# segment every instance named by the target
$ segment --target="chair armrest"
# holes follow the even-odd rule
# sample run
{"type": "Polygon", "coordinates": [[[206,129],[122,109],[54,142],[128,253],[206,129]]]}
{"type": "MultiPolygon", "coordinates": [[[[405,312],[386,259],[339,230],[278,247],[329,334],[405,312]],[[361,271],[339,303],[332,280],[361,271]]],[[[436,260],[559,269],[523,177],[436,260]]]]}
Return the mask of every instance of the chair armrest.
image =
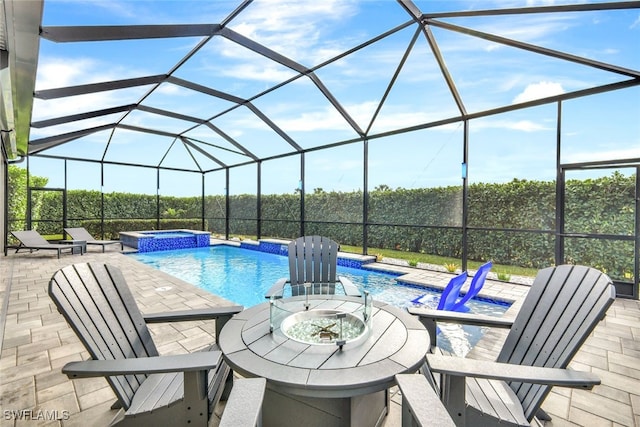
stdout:
{"type": "Polygon", "coordinates": [[[67,363],[61,370],[70,378],[77,378],[122,375],[146,374],[178,372],[200,371],[214,369],[220,363],[222,355],[221,351],[209,351],[175,355],[108,360],[91,360],[67,363]]]}
{"type": "Polygon", "coordinates": [[[230,395],[225,406],[220,420],[219,427],[256,426],[262,425],[262,406],[264,398],[266,386],[266,379],[262,378],[242,378],[240,379],[234,379],[230,395]]]}
{"type": "Polygon", "coordinates": [[[146,323],[156,323],[180,321],[184,321],[207,320],[216,319],[215,327],[216,331],[215,339],[217,343],[222,329],[231,318],[234,315],[242,311],[245,307],[241,306],[226,306],[224,307],[217,307],[169,312],[147,314],[142,316],[146,323]]]}
{"type": "Polygon", "coordinates": [[[402,394],[402,425],[416,425],[420,427],[433,426],[454,427],[455,424],[444,405],[440,400],[435,391],[424,376],[420,374],[402,374],[394,376],[402,394]]]}
{"type": "Polygon", "coordinates": [[[350,296],[360,297],[362,295],[360,291],[357,286],[353,284],[353,282],[349,279],[345,277],[339,275],[338,279],[342,285],[345,293],[345,295],[350,296]]]}
{"type": "Polygon", "coordinates": [[[427,363],[431,371],[446,375],[492,379],[536,384],[590,389],[601,382],[600,378],[589,372],[577,371],[568,369],[518,365],[481,360],[470,359],[432,354],[427,354],[427,363]]]}
{"type": "Polygon", "coordinates": [[[281,278],[269,289],[265,295],[265,298],[269,299],[270,298],[274,295],[275,295],[280,291],[282,290],[285,285],[289,282],[289,279],[283,278],[281,278]]]}
{"type": "Polygon", "coordinates": [[[245,308],[242,306],[226,306],[224,307],[217,307],[198,309],[179,311],[162,312],[158,313],[143,314],[143,317],[146,323],[153,323],[174,322],[183,321],[206,320],[215,319],[219,317],[231,316],[240,312],[245,308]]]}
{"type": "Polygon", "coordinates": [[[470,325],[479,326],[483,326],[510,329],[513,323],[513,319],[457,312],[451,311],[427,309],[418,307],[410,307],[406,310],[411,314],[419,316],[421,320],[425,319],[444,322],[470,325]]]}

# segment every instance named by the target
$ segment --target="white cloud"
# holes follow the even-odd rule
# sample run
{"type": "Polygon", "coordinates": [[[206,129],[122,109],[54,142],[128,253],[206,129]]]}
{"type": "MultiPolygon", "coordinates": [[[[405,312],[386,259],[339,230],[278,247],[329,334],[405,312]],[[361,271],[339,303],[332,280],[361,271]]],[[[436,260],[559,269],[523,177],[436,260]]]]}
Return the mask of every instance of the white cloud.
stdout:
{"type": "MultiPolygon", "coordinates": [[[[95,61],[88,59],[71,60],[68,58],[51,58],[41,62],[38,66],[37,81],[37,85],[36,90],[40,90],[70,86],[78,84],[79,81],[86,81],[85,77],[97,68],[95,61]]],[[[93,82],[100,81],[94,75],[93,82]]]]}
{"type": "Polygon", "coordinates": [[[287,118],[275,121],[287,132],[292,132],[296,131],[301,132],[310,132],[322,130],[344,129],[346,123],[343,117],[332,107],[326,107],[324,109],[303,113],[294,118],[287,118]]]}
{"type": "Polygon", "coordinates": [[[555,0],[527,0],[526,5],[528,6],[526,7],[541,6],[550,6],[555,4],[555,0]]]}
{"type": "Polygon", "coordinates": [[[356,11],[354,2],[341,0],[306,1],[276,0],[265,0],[252,3],[238,19],[232,22],[231,27],[236,31],[278,52],[300,61],[304,58],[317,62],[316,52],[320,48],[335,50],[342,50],[340,46],[334,46],[331,41],[326,39],[328,33],[336,23],[342,20],[348,20],[356,11]],[[322,47],[318,44],[322,38],[322,47]]]}
{"type": "Polygon", "coordinates": [[[506,129],[518,131],[529,132],[548,131],[556,128],[552,127],[548,127],[530,120],[520,120],[518,121],[485,119],[474,123],[470,127],[471,132],[476,132],[485,129],[506,129]]]}
{"type": "Polygon", "coordinates": [[[541,81],[541,82],[530,84],[519,94],[513,99],[513,104],[521,103],[533,100],[561,94],[565,93],[565,91],[560,83],[545,81],[541,81]]]}

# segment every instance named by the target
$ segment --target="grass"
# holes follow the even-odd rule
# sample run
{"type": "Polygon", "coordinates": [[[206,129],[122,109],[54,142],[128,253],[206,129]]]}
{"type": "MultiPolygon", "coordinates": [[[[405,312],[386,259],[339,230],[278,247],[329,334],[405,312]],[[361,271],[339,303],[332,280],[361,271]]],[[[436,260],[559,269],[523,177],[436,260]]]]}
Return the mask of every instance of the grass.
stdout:
{"type": "MultiPolygon", "coordinates": [[[[384,258],[392,258],[405,260],[411,263],[424,263],[442,266],[446,264],[455,264],[460,265],[460,259],[456,258],[438,256],[434,255],[395,250],[391,249],[369,248],[368,253],[372,255],[380,255],[384,258]]],[[[498,265],[494,263],[492,272],[501,275],[513,275],[533,277],[537,274],[538,270],[533,268],[529,268],[507,265],[498,265]]],[[[357,246],[341,245],[341,250],[347,252],[355,253],[359,254],[362,253],[362,248],[357,246]]],[[[473,261],[469,260],[467,268],[471,270],[476,270],[485,261],[473,261]]]]}

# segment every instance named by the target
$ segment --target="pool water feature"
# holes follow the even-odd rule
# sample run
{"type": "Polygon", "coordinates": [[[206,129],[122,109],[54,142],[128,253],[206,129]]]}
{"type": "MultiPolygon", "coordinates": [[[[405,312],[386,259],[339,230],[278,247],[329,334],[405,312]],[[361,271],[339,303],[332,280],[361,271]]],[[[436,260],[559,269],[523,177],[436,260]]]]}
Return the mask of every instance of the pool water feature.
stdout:
{"type": "MultiPolygon", "coordinates": [[[[226,245],[190,249],[130,254],[137,260],[235,303],[248,307],[267,301],[265,297],[266,292],[279,278],[288,277],[288,258],[285,256],[244,249],[226,245]]],[[[367,290],[374,299],[403,308],[414,306],[411,300],[432,291],[434,304],[431,308],[436,308],[440,292],[424,287],[400,285],[397,281],[398,276],[364,269],[357,269],[338,265],[337,270],[338,274],[346,277],[363,290],[367,290]]],[[[442,335],[438,337],[438,345],[461,355],[466,354],[481,337],[484,331],[479,327],[441,324],[442,335]]],[[[471,312],[485,315],[500,316],[510,307],[509,303],[493,303],[472,299],[468,304],[471,312]]]]}
{"type": "Polygon", "coordinates": [[[120,239],[124,245],[135,248],[140,252],[150,252],[201,247],[208,247],[210,244],[210,232],[191,230],[155,230],[151,231],[119,232],[120,239]]]}

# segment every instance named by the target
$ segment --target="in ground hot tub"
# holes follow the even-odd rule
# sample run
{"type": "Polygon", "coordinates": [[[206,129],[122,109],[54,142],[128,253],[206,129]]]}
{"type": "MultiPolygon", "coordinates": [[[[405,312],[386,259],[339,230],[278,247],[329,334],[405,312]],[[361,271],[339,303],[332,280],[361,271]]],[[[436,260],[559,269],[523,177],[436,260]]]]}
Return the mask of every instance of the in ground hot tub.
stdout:
{"type": "Polygon", "coordinates": [[[210,232],[193,230],[154,230],[150,231],[119,232],[120,239],[124,245],[138,249],[138,252],[149,252],[166,250],[205,247],[210,245],[210,232]]]}

